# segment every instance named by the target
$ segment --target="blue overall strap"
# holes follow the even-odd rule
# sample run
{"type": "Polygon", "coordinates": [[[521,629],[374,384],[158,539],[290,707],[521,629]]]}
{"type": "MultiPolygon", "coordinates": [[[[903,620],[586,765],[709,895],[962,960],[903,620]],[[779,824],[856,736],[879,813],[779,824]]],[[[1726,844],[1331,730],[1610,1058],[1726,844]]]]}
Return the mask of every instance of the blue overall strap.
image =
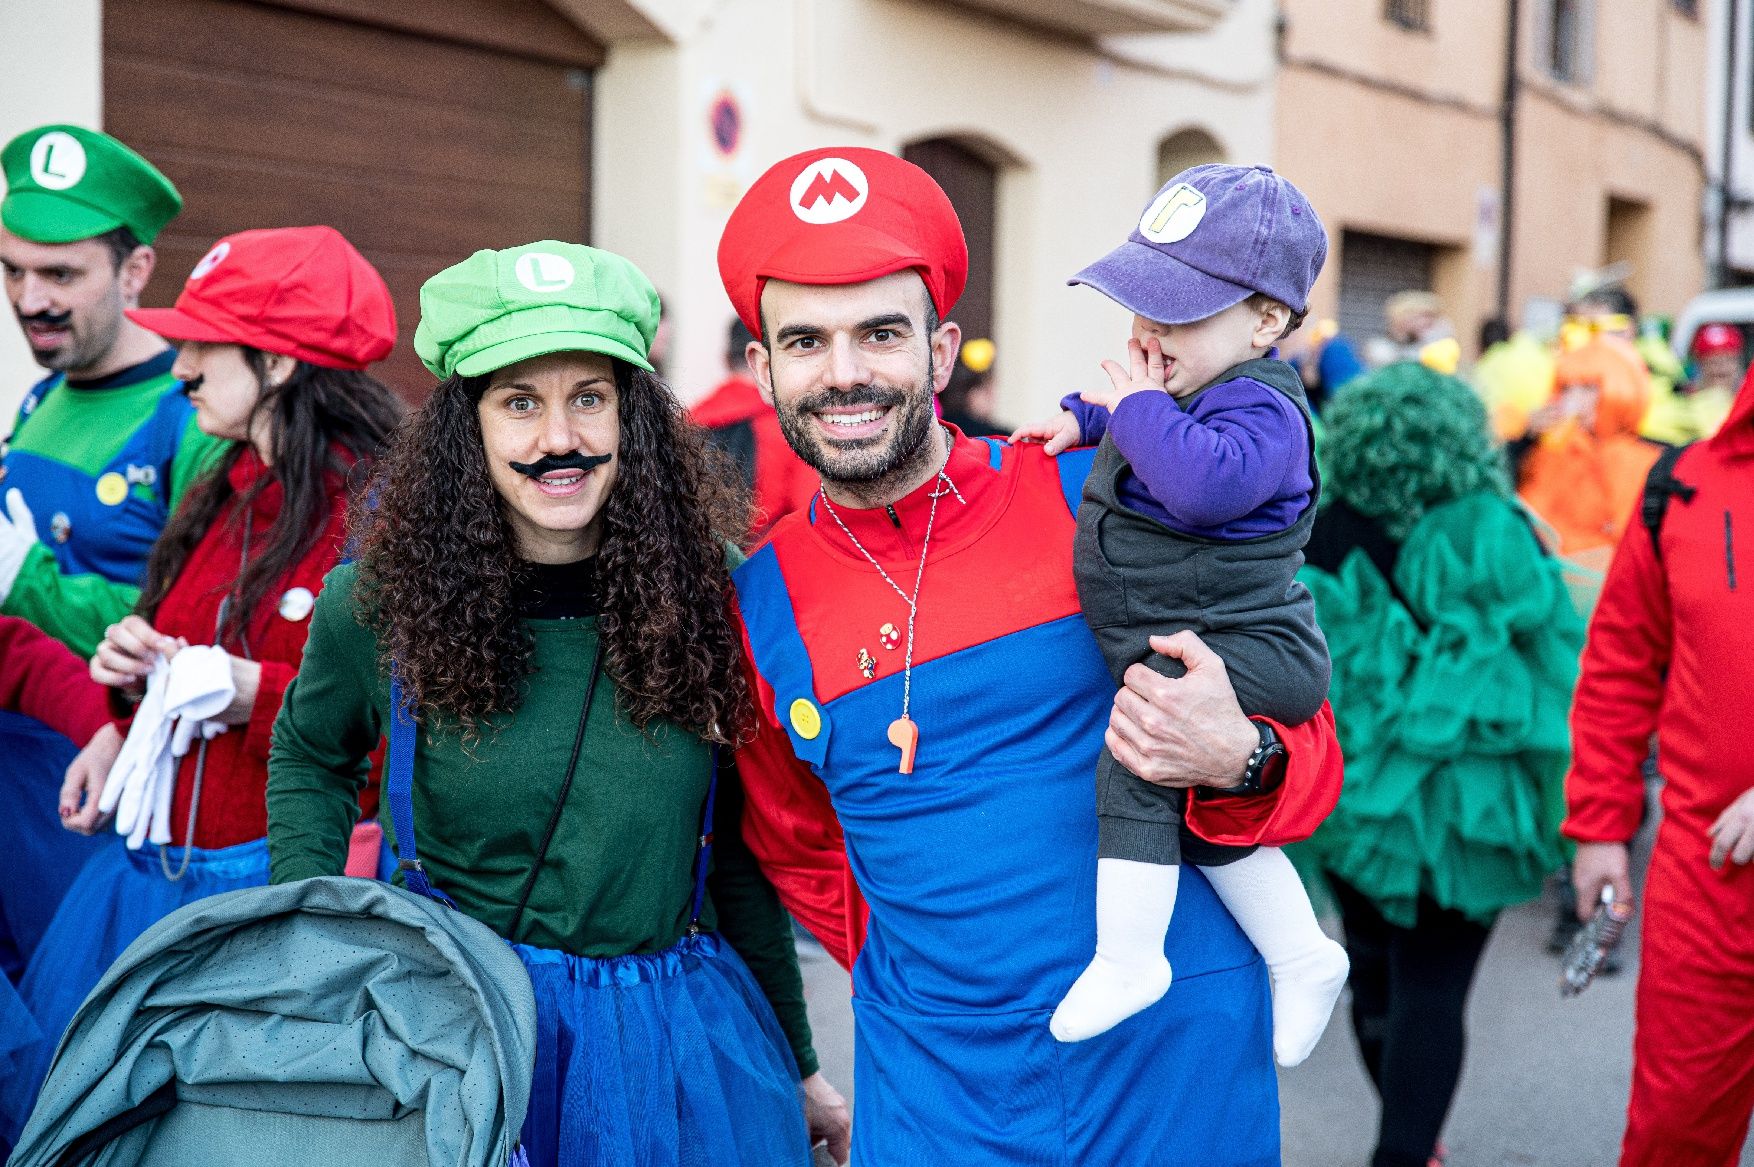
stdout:
{"type": "Polygon", "coordinates": [[[60,385],[64,379],[64,373],[55,373],[45,377],[28,390],[21,401],[15,420],[15,429],[29,417],[53,389],[60,385]]]}
{"type": "Polygon", "coordinates": [[[704,901],[714,841],[714,808],[720,768],[719,759],[719,747],[715,744],[711,749],[711,769],[696,857],[694,889],[690,912],[689,931],[697,932],[704,901]]]}
{"type": "Polygon", "coordinates": [[[390,694],[392,709],[389,755],[385,771],[385,797],[388,801],[395,838],[397,870],[403,873],[408,890],[455,908],[455,902],[432,886],[418,857],[412,800],[416,727],[401,686],[397,670],[392,665],[390,694]]]}
{"type": "Polygon", "coordinates": [[[1003,451],[1006,443],[998,439],[990,437],[983,437],[979,439],[988,446],[989,461],[991,469],[997,471],[1001,469],[1003,451]]]}
{"type": "Polygon", "coordinates": [[[1055,460],[1067,506],[1075,517],[1078,512],[1085,482],[1091,470],[1098,447],[1086,447],[1066,451],[1057,456],[1055,460]]]}

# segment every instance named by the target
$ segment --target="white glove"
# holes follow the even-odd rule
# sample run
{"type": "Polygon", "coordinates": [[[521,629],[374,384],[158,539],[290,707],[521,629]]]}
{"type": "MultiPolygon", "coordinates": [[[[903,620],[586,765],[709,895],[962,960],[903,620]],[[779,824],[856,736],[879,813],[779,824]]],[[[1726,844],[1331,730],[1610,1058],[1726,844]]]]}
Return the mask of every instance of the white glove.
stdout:
{"type": "Polygon", "coordinates": [[[164,699],[169,666],[159,657],[154,660],[148,676],[145,696],[136,710],[131,726],[100,797],[99,810],[105,813],[115,812],[117,832],[132,839],[138,825],[143,839],[145,823],[150,817],[153,772],[158,758],[164,753],[170,737],[171,724],[164,714],[164,699]]]}
{"type": "Polygon", "coordinates": [[[215,646],[193,646],[180,650],[168,663],[159,658],[148,675],[146,691],[100,801],[100,810],[116,809],[116,830],[127,838],[129,848],[137,849],[145,842],[168,843],[172,836],[171,816],[178,760],[186,754],[197,736],[207,741],[226,730],[224,724],[213,720],[235,697],[229,654],[215,646]]]}
{"type": "Polygon", "coordinates": [[[33,515],[17,487],[6,491],[5,501],[6,517],[0,517],[0,604],[8,596],[30,550],[39,540],[33,515]]]}

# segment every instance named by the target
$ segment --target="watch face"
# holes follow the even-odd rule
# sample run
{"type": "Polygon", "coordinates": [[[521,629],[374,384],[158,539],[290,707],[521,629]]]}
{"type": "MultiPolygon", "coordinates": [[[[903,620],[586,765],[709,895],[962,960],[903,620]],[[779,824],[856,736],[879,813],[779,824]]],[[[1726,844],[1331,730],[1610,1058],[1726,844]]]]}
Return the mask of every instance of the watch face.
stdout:
{"type": "Polygon", "coordinates": [[[1259,789],[1264,793],[1274,790],[1283,782],[1287,768],[1288,756],[1283,746],[1276,741],[1268,747],[1267,754],[1258,772],[1259,789]]]}

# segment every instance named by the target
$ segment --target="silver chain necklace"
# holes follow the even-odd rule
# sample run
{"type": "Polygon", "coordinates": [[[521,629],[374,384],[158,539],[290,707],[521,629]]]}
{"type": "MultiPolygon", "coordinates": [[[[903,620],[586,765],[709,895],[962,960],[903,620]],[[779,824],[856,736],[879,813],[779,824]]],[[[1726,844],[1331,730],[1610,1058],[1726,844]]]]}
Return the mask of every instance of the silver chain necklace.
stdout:
{"type": "MultiPolygon", "coordinates": [[[[899,773],[912,774],[919,738],[918,725],[911,718],[911,680],[918,601],[939,501],[947,493],[955,495],[960,503],[966,504],[966,500],[941,466],[934,476],[935,481],[912,594],[905,592],[854,534],[830,501],[825,486],[822,492],[822,501],[829,514],[853,545],[903,601],[908,612],[904,659],[904,686],[901,716],[888,726],[888,740],[901,750],[899,773]]],[[[948,435],[940,426],[939,432],[948,435]]]]}

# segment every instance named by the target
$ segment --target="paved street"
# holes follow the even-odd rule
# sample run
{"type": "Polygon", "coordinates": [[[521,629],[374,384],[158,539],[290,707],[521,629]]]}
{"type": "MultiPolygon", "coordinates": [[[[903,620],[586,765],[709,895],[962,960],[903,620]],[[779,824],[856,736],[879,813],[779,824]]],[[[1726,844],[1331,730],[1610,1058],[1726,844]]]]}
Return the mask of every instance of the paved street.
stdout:
{"type": "MultiPolygon", "coordinates": [[[[1506,913],[1498,925],[1481,968],[1471,1002],[1469,1059],[1446,1134],[1452,1167],[1608,1167],[1616,1161],[1630,1074],[1633,991],[1637,965],[1636,923],[1623,946],[1624,972],[1600,980],[1579,997],[1562,1002],[1557,991],[1557,959],[1545,951],[1555,907],[1550,898],[1506,913]]],[[[1358,1057],[1343,999],[1333,1024],[1307,1064],[1281,1075],[1285,1167],[1363,1167],[1372,1145],[1378,1107],[1358,1057]]],[[[817,948],[807,943],[801,947],[812,1020],[825,1072],[851,1097],[851,1020],[848,978],[817,948]]],[[[1754,1167],[1754,1150],[1745,1150],[1741,1167],[1754,1167]]]]}

